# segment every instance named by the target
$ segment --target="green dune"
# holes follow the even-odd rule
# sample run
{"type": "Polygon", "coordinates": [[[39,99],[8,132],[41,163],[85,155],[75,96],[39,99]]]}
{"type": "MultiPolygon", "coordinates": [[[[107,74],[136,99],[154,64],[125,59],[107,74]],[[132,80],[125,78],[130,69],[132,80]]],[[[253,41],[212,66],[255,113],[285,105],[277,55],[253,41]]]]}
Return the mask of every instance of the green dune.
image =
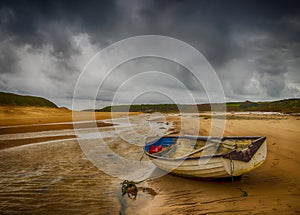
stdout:
{"type": "Polygon", "coordinates": [[[32,106],[41,107],[58,108],[57,105],[50,101],[44,98],[32,96],[20,95],[12,93],[0,92],[0,105],[3,106],[32,106]]]}
{"type": "MultiPolygon", "coordinates": [[[[217,103],[212,104],[199,104],[195,105],[175,104],[156,104],[126,105],[108,106],[94,111],[101,112],[111,112],[109,111],[118,112],[144,112],[148,113],[157,112],[167,113],[178,112],[195,112],[197,111],[202,112],[207,111],[211,111],[211,105],[215,111],[222,110],[223,104],[217,103]]],[[[234,111],[238,112],[247,111],[257,111],[270,112],[293,113],[300,113],[300,99],[296,98],[289,99],[267,102],[253,102],[249,101],[241,102],[232,102],[226,103],[226,110],[229,112],[234,111]]]]}

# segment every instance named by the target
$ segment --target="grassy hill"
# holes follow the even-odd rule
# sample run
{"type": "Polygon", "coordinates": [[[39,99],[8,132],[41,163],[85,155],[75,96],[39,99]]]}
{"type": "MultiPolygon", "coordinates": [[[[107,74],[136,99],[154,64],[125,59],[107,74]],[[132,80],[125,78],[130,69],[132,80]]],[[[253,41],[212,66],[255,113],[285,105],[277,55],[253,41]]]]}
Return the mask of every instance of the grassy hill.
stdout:
{"type": "Polygon", "coordinates": [[[40,97],[30,96],[19,95],[11,93],[0,92],[0,105],[3,106],[28,106],[45,107],[58,108],[54,103],[46,99],[40,97]]]}
{"type": "MultiPolygon", "coordinates": [[[[169,113],[176,112],[195,112],[196,109],[200,112],[207,111],[211,111],[211,104],[198,104],[195,109],[195,105],[186,105],[178,104],[180,105],[172,104],[142,104],[140,105],[128,105],[108,106],[104,108],[96,110],[94,111],[101,112],[108,112],[112,111],[117,112],[127,112],[129,109],[129,112],[144,112],[148,113],[155,112],[169,113]]],[[[226,103],[226,107],[228,112],[234,111],[238,112],[245,111],[256,111],[271,112],[294,113],[300,113],[300,99],[287,99],[283,100],[268,102],[253,102],[249,101],[241,102],[232,102],[226,103]]],[[[219,110],[218,105],[221,109],[222,104],[213,104],[215,110],[219,110]]]]}
{"type": "Polygon", "coordinates": [[[275,101],[267,102],[253,102],[249,101],[233,103],[227,103],[227,111],[255,111],[272,112],[293,113],[300,113],[300,99],[288,99],[275,101]]]}
{"type": "Polygon", "coordinates": [[[95,110],[97,112],[112,112],[110,111],[117,112],[127,112],[129,109],[129,112],[141,112],[150,113],[154,112],[171,113],[176,113],[181,111],[184,112],[197,112],[197,106],[195,105],[189,105],[177,104],[179,105],[173,104],[143,104],[139,105],[119,105],[111,107],[112,106],[108,106],[101,109],[95,110]]]}
{"type": "Polygon", "coordinates": [[[109,106],[106,107],[95,111],[104,112],[111,112],[109,111],[118,112],[128,112],[129,109],[129,112],[179,112],[178,107],[174,104],[143,104],[141,105],[127,105],[109,106]]]}

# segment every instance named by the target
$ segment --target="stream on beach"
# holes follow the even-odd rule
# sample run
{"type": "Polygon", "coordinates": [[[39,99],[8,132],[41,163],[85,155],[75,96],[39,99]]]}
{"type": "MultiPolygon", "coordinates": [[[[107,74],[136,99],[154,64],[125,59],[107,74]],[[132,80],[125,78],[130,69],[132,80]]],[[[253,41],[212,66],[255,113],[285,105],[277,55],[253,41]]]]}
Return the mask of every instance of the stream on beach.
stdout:
{"type": "MultiPolygon", "coordinates": [[[[102,213],[113,214],[124,213],[131,204],[135,207],[143,202],[153,199],[156,194],[154,190],[148,187],[147,181],[139,184],[140,190],[136,200],[134,201],[121,196],[120,184],[124,179],[135,180],[147,180],[156,168],[150,161],[138,161],[143,155],[143,146],[148,136],[154,139],[165,134],[170,126],[162,116],[139,115],[129,118],[123,118],[104,120],[105,123],[113,123],[113,126],[84,128],[74,125],[74,129],[57,130],[0,135],[0,141],[11,140],[23,141],[29,138],[44,138],[65,135],[76,135],[78,138],[64,139],[34,143],[0,150],[0,211],[5,214],[18,213],[59,213],[63,214],[70,213],[102,213]]],[[[146,155],[142,160],[147,160],[146,155]]]]}
{"type": "Polygon", "coordinates": [[[278,207],[286,214],[299,213],[297,208],[299,196],[299,184],[294,181],[289,181],[273,173],[264,174],[263,169],[258,169],[250,178],[247,174],[240,181],[201,181],[177,177],[158,171],[143,153],[143,145],[148,142],[168,133],[173,123],[167,121],[164,115],[142,114],[125,118],[101,120],[105,123],[110,123],[114,126],[83,128],[68,129],[10,134],[0,135],[0,142],[6,140],[23,140],[27,138],[37,138],[67,135],[76,135],[76,138],[53,140],[45,142],[38,142],[0,150],[0,214],[7,214],[225,214],[252,214],[253,210],[263,214],[272,212],[276,213],[278,207]],[[121,182],[125,179],[144,182],[137,184],[140,188],[136,200],[121,195],[121,182]],[[276,196],[272,189],[265,189],[272,182],[275,188],[281,190],[281,194],[276,196]],[[281,196],[295,195],[295,199],[284,201],[281,196]]]}

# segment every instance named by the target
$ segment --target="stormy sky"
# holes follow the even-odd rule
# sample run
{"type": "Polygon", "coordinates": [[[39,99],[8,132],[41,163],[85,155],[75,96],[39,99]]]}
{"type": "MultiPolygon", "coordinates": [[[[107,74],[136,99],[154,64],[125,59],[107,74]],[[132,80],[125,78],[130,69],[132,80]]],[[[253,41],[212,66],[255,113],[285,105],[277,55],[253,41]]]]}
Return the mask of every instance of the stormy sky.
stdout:
{"type": "MultiPolygon", "coordinates": [[[[300,1],[237,1],[200,0],[196,1],[137,0],[79,1],[31,1],[1,1],[0,6],[0,91],[4,91],[41,96],[49,99],[61,106],[70,107],[76,82],[84,67],[95,54],[118,41],[138,35],[162,35],[178,39],[194,47],[206,57],[220,79],[227,101],[236,101],[251,100],[258,101],[300,97],[300,1]]],[[[137,103],[166,103],[170,102],[189,103],[184,91],[188,90],[197,103],[209,101],[205,89],[193,76],[188,69],[183,66],[165,59],[147,57],[140,59],[134,59],[119,66],[106,78],[97,95],[97,105],[102,106],[109,104],[114,98],[116,103],[127,103],[133,101],[137,103]],[[119,95],[115,95],[119,88],[119,95]]],[[[85,77],[86,86],[82,86],[81,92],[78,98],[83,108],[90,108],[94,99],[88,87],[97,81],[92,77],[85,77]]],[[[99,71],[99,75],[105,74],[99,71]]]]}

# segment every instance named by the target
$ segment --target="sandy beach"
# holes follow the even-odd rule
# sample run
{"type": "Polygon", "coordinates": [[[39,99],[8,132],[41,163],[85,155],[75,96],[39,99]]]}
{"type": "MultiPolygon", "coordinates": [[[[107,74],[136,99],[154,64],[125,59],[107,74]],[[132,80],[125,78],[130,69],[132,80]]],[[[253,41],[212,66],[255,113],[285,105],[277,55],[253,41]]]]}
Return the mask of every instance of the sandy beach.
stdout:
{"type": "MultiPolygon", "coordinates": [[[[91,137],[90,128],[97,129],[100,133],[107,134],[104,139],[108,139],[110,148],[116,153],[120,153],[125,158],[139,159],[143,148],[128,144],[113,133],[114,124],[122,125],[121,119],[117,122],[110,121],[111,113],[96,113],[95,117],[97,121],[96,125],[88,122],[94,118],[93,112],[79,112],[78,122],[82,121],[76,133],[72,126],[72,112],[66,109],[28,108],[14,108],[0,107],[0,211],[4,214],[54,214],[116,214],[120,213],[125,214],[295,214],[300,213],[300,174],[299,170],[300,158],[300,134],[300,116],[248,114],[228,114],[226,122],[224,136],[255,136],[259,135],[267,137],[268,153],[266,162],[259,168],[243,176],[241,180],[232,182],[228,180],[207,181],[190,179],[178,177],[168,174],[162,177],[144,182],[140,185],[155,191],[151,193],[140,191],[135,201],[121,196],[120,189],[121,179],[107,174],[98,165],[105,164],[89,160],[98,149],[92,150],[90,155],[86,152],[83,145],[90,147],[97,146],[97,139],[91,137]],[[80,138],[84,141],[80,143],[80,138]]],[[[142,114],[132,113],[129,120],[136,125],[136,132],[141,136],[149,135],[149,129],[171,135],[196,134],[195,125],[199,125],[200,129],[199,135],[208,135],[211,127],[211,118],[205,116],[165,114],[149,120],[154,114],[142,114]]],[[[124,122],[120,135],[132,137],[124,122]]],[[[113,118],[127,117],[127,113],[116,113],[113,118]]]]}
{"type": "MultiPolygon", "coordinates": [[[[149,206],[149,211],[152,207],[157,209],[148,214],[153,214],[158,213],[163,214],[174,213],[189,214],[295,214],[300,213],[300,182],[299,161],[300,151],[299,146],[300,140],[299,136],[300,118],[298,117],[271,115],[263,116],[251,114],[246,116],[242,115],[229,116],[226,123],[225,136],[238,136],[261,135],[267,137],[268,149],[267,161],[259,168],[243,176],[242,180],[233,182],[219,181],[203,181],[187,179],[168,175],[154,182],[156,188],[161,189],[158,196],[153,200],[149,206]],[[244,190],[248,196],[244,196],[244,190]]],[[[210,123],[209,119],[205,120],[201,119],[200,134],[205,135],[209,134],[210,123]]],[[[189,118],[184,120],[191,122],[190,129],[187,125],[187,130],[182,132],[187,133],[199,119],[189,118]]]]}

